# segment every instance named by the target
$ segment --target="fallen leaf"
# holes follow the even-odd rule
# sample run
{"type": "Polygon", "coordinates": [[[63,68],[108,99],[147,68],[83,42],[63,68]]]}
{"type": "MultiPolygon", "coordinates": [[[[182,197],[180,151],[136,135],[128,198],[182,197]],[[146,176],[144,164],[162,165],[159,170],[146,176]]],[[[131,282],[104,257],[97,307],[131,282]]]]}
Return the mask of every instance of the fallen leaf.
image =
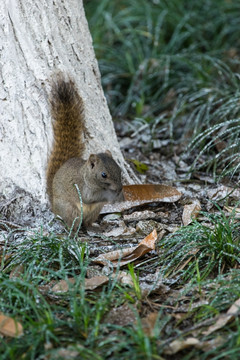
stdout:
{"type": "MultiPolygon", "coordinates": [[[[106,276],[95,276],[89,279],[85,279],[85,289],[88,290],[93,290],[105,284],[109,281],[109,278],[106,276]]],[[[68,280],[62,280],[55,284],[51,290],[56,293],[61,292],[61,293],[70,291],[69,290],[69,283],[74,284],[75,284],[76,280],[73,278],[68,278],[68,280]]]]}
{"type": "Polygon", "coordinates": [[[235,214],[235,218],[238,218],[239,220],[240,216],[240,208],[238,208],[230,206],[224,206],[224,209],[228,212],[232,214],[233,213],[235,214]]]}
{"type": "Polygon", "coordinates": [[[149,313],[146,317],[141,319],[142,325],[143,330],[146,335],[149,336],[154,336],[154,330],[156,322],[159,316],[159,313],[157,312],[151,312],[153,313],[149,313]]]}
{"type": "Polygon", "coordinates": [[[201,209],[201,205],[199,201],[200,200],[195,200],[192,204],[186,205],[184,207],[183,213],[182,217],[183,225],[186,226],[191,223],[193,219],[195,219],[198,215],[201,209]]]}
{"type": "Polygon", "coordinates": [[[67,280],[61,280],[56,284],[52,287],[51,291],[56,292],[54,293],[62,292],[60,293],[68,292],[69,290],[69,283],[73,284],[75,283],[75,279],[74,278],[70,278],[67,280]]]}
{"type": "Polygon", "coordinates": [[[0,313],[0,334],[11,337],[18,337],[22,335],[23,335],[23,328],[21,324],[13,319],[13,318],[6,316],[2,313],[0,313]]]}
{"type": "Polygon", "coordinates": [[[133,287],[134,285],[132,277],[130,274],[124,271],[119,271],[117,274],[117,281],[122,284],[124,285],[128,285],[133,287]]]}
{"type": "Polygon", "coordinates": [[[125,210],[145,204],[155,202],[175,202],[180,199],[182,194],[175,188],[167,185],[155,184],[144,184],[142,185],[127,185],[123,186],[123,190],[125,201],[119,202],[120,203],[109,204],[105,204],[101,211],[102,214],[106,213],[115,212],[121,212],[125,210]]]}
{"type": "Polygon", "coordinates": [[[155,243],[157,239],[157,232],[155,228],[151,233],[142,240],[139,245],[145,245],[151,249],[152,250],[156,249],[155,248],[155,243]]]}
{"type": "Polygon", "coordinates": [[[213,349],[215,349],[220,346],[227,340],[222,337],[218,337],[207,341],[200,342],[197,338],[191,337],[188,338],[184,340],[175,340],[173,341],[165,348],[164,353],[171,355],[175,354],[180,351],[190,347],[194,347],[203,351],[210,351],[213,349]]]}
{"type": "Polygon", "coordinates": [[[93,290],[107,283],[108,283],[109,279],[108,277],[104,275],[99,275],[101,276],[95,276],[91,278],[87,279],[85,279],[85,289],[88,290],[93,290]]]}
{"type": "Polygon", "coordinates": [[[125,199],[127,201],[138,201],[140,200],[150,202],[156,201],[169,202],[174,202],[178,200],[181,196],[181,193],[175,188],[171,186],[158,184],[145,184],[141,185],[127,185],[123,186],[123,190],[125,199]]]}
{"type": "Polygon", "coordinates": [[[238,300],[234,302],[234,303],[228,310],[226,314],[222,314],[219,316],[217,316],[217,320],[215,324],[211,326],[205,331],[203,333],[204,335],[208,335],[223,327],[228,323],[234,319],[239,312],[240,310],[240,297],[238,300]]]}
{"type": "Polygon", "coordinates": [[[101,265],[106,265],[110,262],[115,267],[122,266],[134,261],[150,251],[155,249],[155,243],[157,239],[157,233],[155,228],[150,234],[141,241],[137,247],[135,247],[123,249],[118,250],[99,255],[96,259],[92,260],[96,263],[103,264],[101,265]]]}
{"type": "Polygon", "coordinates": [[[188,348],[192,346],[196,346],[196,345],[200,344],[200,341],[197,339],[193,337],[189,337],[189,338],[182,340],[175,340],[170,343],[164,352],[167,354],[171,355],[175,354],[180,351],[184,349],[188,348]]]}

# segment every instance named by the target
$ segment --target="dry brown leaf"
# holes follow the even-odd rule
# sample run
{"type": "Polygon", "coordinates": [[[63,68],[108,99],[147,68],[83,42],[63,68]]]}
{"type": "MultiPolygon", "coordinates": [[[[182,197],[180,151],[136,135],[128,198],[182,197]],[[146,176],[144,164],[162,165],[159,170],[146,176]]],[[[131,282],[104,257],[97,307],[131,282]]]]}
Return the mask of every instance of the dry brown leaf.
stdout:
{"type": "Polygon", "coordinates": [[[87,279],[85,279],[85,289],[88,290],[93,290],[107,283],[108,283],[109,279],[107,276],[103,275],[98,275],[100,276],[95,276],[91,278],[87,279]]]}
{"type": "Polygon", "coordinates": [[[106,265],[110,262],[115,263],[117,259],[126,258],[124,257],[130,254],[131,254],[136,247],[131,247],[133,248],[127,248],[113,251],[103,254],[100,255],[92,261],[95,263],[102,264],[102,265],[106,265]]]}
{"type": "MultiPolygon", "coordinates": [[[[100,286],[101,286],[109,281],[109,278],[106,276],[95,276],[89,279],[85,279],[85,289],[88,290],[93,290],[100,286]]],[[[55,284],[51,290],[56,293],[61,292],[61,293],[66,292],[69,290],[69,283],[73,284],[75,283],[75,279],[74,278],[70,278],[67,280],[62,280],[55,284]]]]}
{"type": "Polygon", "coordinates": [[[152,250],[155,250],[155,243],[157,239],[157,232],[155,228],[151,233],[142,240],[139,245],[145,245],[152,250]]]}
{"type": "Polygon", "coordinates": [[[113,204],[106,204],[101,211],[101,213],[117,212],[121,212],[125,210],[145,204],[155,202],[175,202],[180,199],[182,194],[175,188],[167,185],[155,184],[144,184],[142,185],[129,185],[123,186],[124,198],[125,196],[125,201],[113,204]]]}
{"type": "Polygon", "coordinates": [[[157,239],[157,233],[155,228],[150,234],[141,241],[137,247],[130,248],[113,251],[108,253],[99,255],[93,262],[98,263],[104,265],[108,264],[110,262],[115,267],[122,266],[129,263],[134,261],[150,251],[155,249],[155,243],[157,239]]]}
{"type": "Polygon", "coordinates": [[[0,334],[11,337],[18,337],[22,335],[23,335],[23,329],[22,325],[18,322],[14,320],[14,319],[4,315],[3,313],[0,313],[0,334]]]}
{"type": "Polygon", "coordinates": [[[192,204],[186,205],[184,207],[183,213],[182,217],[183,225],[186,226],[191,223],[193,219],[195,219],[198,215],[201,209],[201,205],[199,201],[200,200],[195,200],[192,204]]]}
{"type": "Polygon", "coordinates": [[[141,319],[142,325],[143,330],[146,335],[149,336],[154,336],[154,328],[157,320],[159,316],[159,313],[157,312],[151,312],[153,313],[149,313],[146,317],[141,319]]]}
{"type": "Polygon", "coordinates": [[[140,201],[138,200],[147,201],[155,201],[172,202],[176,201],[181,197],[181,193],[175,188],[167,185],[157,184],[144,184],[142,185],[129,185],[123,186],[123,190],[125,199],[127,201],[140,201]]]}
{"type": "Polygon", "coordinates": [[[75,283],[75,279],[73,278],[68,278],[68,280],[61,280],[52,287],[51,291],[58,293],[58,292],[65,293],[63,292],[68,292],[69,288],[69,283],[73,284],[75,283]]]}
{"type": "Polygon", "coordinates": [[[238,300],[234,302],[234,303],[228,310],[226,314],[222,314],[219,316],[217,316],[217,320],[215,324],[211,326],[205,331],[203,333],[204,335],[208,335],[223,327],[228,323],[234,319],[239,312],[240,310],[240,297],[238,300]]]}

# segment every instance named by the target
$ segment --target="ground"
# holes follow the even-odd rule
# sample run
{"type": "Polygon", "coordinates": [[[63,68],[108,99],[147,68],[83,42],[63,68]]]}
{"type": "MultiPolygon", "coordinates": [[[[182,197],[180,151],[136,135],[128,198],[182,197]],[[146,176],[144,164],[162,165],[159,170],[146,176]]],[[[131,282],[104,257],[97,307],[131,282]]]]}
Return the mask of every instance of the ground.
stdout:
{"type": "Polygon", "coordinates": [[[163,201],[156,201],[154,190],[149,193],[149,198],[141,204],[130,203],[120,212],[111,213],[107,206],[93,227],[68,237],[69,231],[48,209],[44,210],[19,189],[11,199],[1,199],[1,227],[0,242],[2,270],[0,330],[3,341],[0,347],[3,359],[30,358],[52,359],[56,358],[67,359],[188,359],[237,359],[239,350],[239,326],[238,322],[239,294],[239,223],[237,204],[240,194],[233,181],[225,179],[225,183],[215,183],[212,176],[203,172],[190,172],[191,156],[182,153],[182,145],[173,144],[173,152],[169,152],[170,141],[159,139],[154,149],[147,148],[142,135],[130,136],[126,126],[116,127],[124,156],[135,169],[143,184],[156,183],[160,185],[160,198],[162,184],[168,185],[163,201]],[[172,191],[177,191],[179,195],[172,198],[172,191]],[[9,318],[18,321],[9,325],[9,318]],[[233,214],[231,205],[236,205],[233,214]]]}

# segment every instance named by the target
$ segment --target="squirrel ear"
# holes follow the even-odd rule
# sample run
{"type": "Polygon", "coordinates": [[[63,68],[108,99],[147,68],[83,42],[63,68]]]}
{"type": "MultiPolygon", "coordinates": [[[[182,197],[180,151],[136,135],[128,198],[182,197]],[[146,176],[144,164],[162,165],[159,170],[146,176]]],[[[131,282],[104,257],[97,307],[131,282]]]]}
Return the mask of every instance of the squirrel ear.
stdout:
{"type": "Polygon", "coordinates": [[[95,154],[91,154],[88,159],[88,163],[90,164],[91,168],[95,168],[93,167],[98,163],[99,159],[97,155],[95,154]]]}
{"type": "Polygon", "coordinates": [[[106,150],[105,153],[106,154],[111,157],[112,157],[112,152],[111,154],[110,150],[106,150]]]}

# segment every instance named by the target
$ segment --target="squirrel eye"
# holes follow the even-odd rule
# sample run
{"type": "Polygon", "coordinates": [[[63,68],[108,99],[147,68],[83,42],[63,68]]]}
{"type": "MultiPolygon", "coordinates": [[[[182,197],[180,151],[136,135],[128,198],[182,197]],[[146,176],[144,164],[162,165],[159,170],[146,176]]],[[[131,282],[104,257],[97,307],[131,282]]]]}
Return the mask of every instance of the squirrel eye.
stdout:
{"type": "Polygon", "coordinates": [[[105,178],[103,179],[107,178],[107,174],[104,172],[101,173],[102,178],[105,178]]]}

